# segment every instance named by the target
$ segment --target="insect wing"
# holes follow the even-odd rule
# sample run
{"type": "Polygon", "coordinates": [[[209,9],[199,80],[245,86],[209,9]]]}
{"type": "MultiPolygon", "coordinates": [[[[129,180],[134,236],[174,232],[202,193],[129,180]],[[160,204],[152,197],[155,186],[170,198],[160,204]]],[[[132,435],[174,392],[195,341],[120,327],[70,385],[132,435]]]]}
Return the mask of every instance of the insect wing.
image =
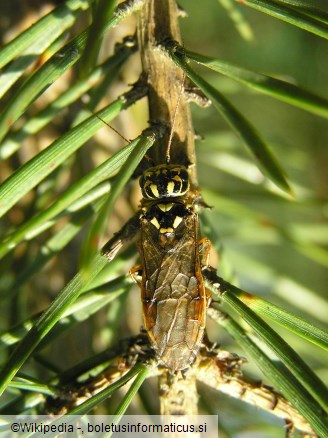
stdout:
{"type": "Polygon", "coordinates": [[[159,359],[169,368],[173,370],[183,369],[189,366],[197,354],[204,333],[206,310],[206,296],[201,273],[198,245],[198,217],[194,212],[186,216],[174,232],[169,235],[160,234],[152,224],[146,219],[141,219],[141,232],[140,251],[142,259],[143,270],[142,287],[143,316],[146,329],[159,359]]]}

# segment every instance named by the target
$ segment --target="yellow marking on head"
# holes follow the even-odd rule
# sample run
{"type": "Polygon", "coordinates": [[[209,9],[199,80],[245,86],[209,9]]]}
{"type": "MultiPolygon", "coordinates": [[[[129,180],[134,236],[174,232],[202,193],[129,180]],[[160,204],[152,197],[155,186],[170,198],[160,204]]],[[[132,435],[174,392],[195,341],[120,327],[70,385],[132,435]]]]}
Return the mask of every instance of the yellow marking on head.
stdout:
{"type": "Polygon", "coordinates": [[[171,233],[173,232],[173,228],[169,227],[171,228],[160,228],[160,230],[159,230],[161,234],[167,233],[171,233]]]}
{"type": "Polygon", "coordinates": [[[173,203],[165,204],[161,203],[163,204],[159,204],[157,205],[160,210],[164,212],[168,212],[173,207],[173,203]]]}
{"type": "Polygon", "coordinates": [[[172,194],[174,193],[174,186],[175,186],[174,182],[170,181],[169,183],[168,181],[167,188],[167,193],[171,195],[172,194]]]}
{"type": "Polygon", "coordinates": [[[182,180],[179,175],[175,175],[172,179],[178,182],[182,183],[182,180]]]}
{"type": "Polygon", "coordinates": [[[173,228],[177,228],[178,226],[182,221],[183,220],[182,217],[178,216],[176,216],[173,223],[173,228]]]}
{"type": "Polygon", "coordinates": [[[156,198],[160,197],[159,196],[159,191],[158,193],[157,185],[155,184],[150,184],[150,187],[151,191],[156,198]]]}
{"type": "Polygon", "coordinates": [[[175,175],[172,179],[177,182],[179,183],[179,187],[177,193],[179,190],[179,194],[182,195],[186,193],[189,189],[189,181],[186,181],[186,188],[184,189],[183,190],[184,182],[180,176],[179,175],[175,175]]]}
{"type": "Polygon", "coordinates": [[[150,222],[156,227],[154,228],[160,229],[160,225],[156,217],[153,217],[150,222]]]}

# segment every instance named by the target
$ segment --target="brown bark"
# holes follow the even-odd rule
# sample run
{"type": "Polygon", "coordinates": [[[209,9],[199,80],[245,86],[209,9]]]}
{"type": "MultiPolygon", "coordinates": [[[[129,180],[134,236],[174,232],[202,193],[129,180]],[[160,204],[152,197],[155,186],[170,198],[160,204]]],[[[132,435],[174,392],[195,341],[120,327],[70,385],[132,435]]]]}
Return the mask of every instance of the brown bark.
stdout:
{"type": "Polygon", "coordinates": [[[175,0],[146,0],[140,13],[138,29],[139,44],[143,70],[147,78],[148,88],[149,117],[151,123],[156,122],[163,124],[167,127],[166,134],[151,149],[149,155],[155,165],[165,163],[167,147],[171,130],[173,125],[173,139],[171,149],[171,163],[184,165],[188,166],[192,185],[197,187],[195,172],[195,162],[194,135],[189,106],[184,95],[182,93],[174,123],[173,121],[183,81],[183,73],[164,52],[160,47],[162,42],[168,38],[181,42],[178,19],[178,10],[175,0]]]}

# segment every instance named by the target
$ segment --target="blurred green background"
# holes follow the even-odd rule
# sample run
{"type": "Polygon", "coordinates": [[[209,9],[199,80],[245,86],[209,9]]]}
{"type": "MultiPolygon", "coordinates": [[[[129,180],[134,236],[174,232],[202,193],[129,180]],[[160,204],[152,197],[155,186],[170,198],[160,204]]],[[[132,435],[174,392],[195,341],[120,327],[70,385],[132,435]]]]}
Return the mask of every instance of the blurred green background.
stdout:
{"type": "MultiPolygon", "coordinates": [[[[263,180],[250,155],[240,140],[213,108],[205,109],[193,108],[195,130],[205,139],[197,144],[199,179],[205,201],[214,208],[206,213],[206,218],[215,228],[220,249],[219,270],[224,278],[323,327],[327,324],[327,254],[328,232],[327,226],[328,162],[328,125],[326,120],[267,96],[261,95],[233,81],[201,68],[202,74],[226,96],[259,131],[287,173],[296,199],[287,199],[263,180]]],[[[180,22],[185,45],[188,49],[299,85],[327,98],[327,42],[296,27],[239,4],[235,4],[252,30],[253,38],[250,42],[242,39],[219,1],[205,0],[200,8],[195,2],[181,2],[190,16],[180,22]]],[[[222,423],[233,437],[268,437],[283,436],[283,431],[271,430],[272,419],[225,396],[218,397],[210,390],[210,401],[218,411],[222,423]],[[263,430],[257,430],[261,421],[263,430]]],[[[276,325],[272,325],[318,373],[327,382],[327,354],[276,325]]],[[[245,355],[221,330],[216,339],[224,349],[245,355]]],[[[327,10],[327,2],[311,2],[311,4],[327,10]]],[[[204,387],[203,398],[209,394],[204,387]]],[[[248,367],[252,374],[257,371],[248,367]]]]}
{"type": "MultiPolygon", "coordinates": [[[[219,252],[214,261],[222,277],[241,288],[270,301],[322,327],[326,326],[328,313],[327,294],[328,236],[327,217],[328,171],[328,120],[251,90],[218,74],[200,67],[196,70],[221,91],[258,130],[285,171],[295,196],[290,198],[262,176],[242,141],[212,107],[204,109],[192,105],[195,131],[202,139],[197,141],[198,175],[203,197],[211,209],[201,212],[201,226],[219,252]]],[[[213,57],[296,84],[328,99],[327,75],[328,67],[327,42],[315,35],[237,3],[235,7],[242,15],[252,36],[249,41],[242,38],[222,2],[215,0],[196,2],[184,0],[180,3],[189,16],[180,20],[184,45],[189,50],[213,57]]],[[[18,274],[37,254],[51,232],[47,231],[32,241],[19,247],[1,262],[1,288],[0,327],[3,331],[46,306],[77,270],[83,231],[47,265],[18,290],[12,290],[18,274]]],[[[138,332],[141,325],[139,291],[135,285],[128,297],[124,297],[55,341],[41,355],[62,370],[105,348],[119,337],[125,337],[138,332]],[[116,334],[108,328],[112,319],[119,323],[116,334]]],[[[90,169],[93,163],[99,163],[123,143],[105,127],[104,134],[98,136],[70,162],[61,167],[36,190],[31,199],[27,198],[7,215],[0,224],[1,235],[22,223],[90,169]]],[[[200,408],[218,414],[223,431],[220,437],[261,438],[281,437],[284,433],[280,421],[245,404],[201,386],[200,408]]],[[[0,177],[2,181],[52,139],[66,131],[82,102],[72,106],[30,143],[22,144],[21,150],[7,161],[0,163],[0,177]]],[[[270,323],[324,381],[328,378],[327,357],[322,350],[274,324],[270,323]]],[[[29,14],[36,17],[47,2],[27,2],[4,1],[1,22],[3,39],[8,40],[11,28],[19,29],[19,17],[26,20],[29,14]]],[[[147,115],[144,103],[134,107],[121,117],[115,126],[126,138],[134,138],[146,124],[147,115]]],[[[109,235],[130,217],[140,198],[134,183],[126,191],[109,223],[109,235]]],[[[107,94],[107,100],[113,99],[140,70],[138,55],[134,55],[107,94]]],[[[210,339],[220,344],[223,349],[246,355],[224,330],[209,322],[210,339]]],[[[156,381],[145,383],[140,399],[135,400],[130,412],[138,413],[144,404],[157,405],[156,381]]],[[[132,18],[107,35],[102,50],[104,54],[124,35],[133,33],[135,22],[132,18]]],[[[40,378],[48,378],[51,373],[34,361],[25,371],[40,378]]],[[[252,361],[243,368],[255,379],[264,378],[252,361]]],[[[112,276],[130,269],[133,264],[131,259],[118,265],[112,276]]],[[[73,33],[84,27],[88,20],[85,13],[74,26],[73,33]]],[[[58,86],[66,87],[76,79],[73,73],[58,86]]],[[[328,12],[326,1],[315,1],[310,3],[328,12]]],[[[109,403],[109,412],[117,401],[115,396],[109,403]]],[[[34,113],[32,108],[24,117],[34,113]]],[[[50,88],[47,93],[52,100],[50,88]]]]}

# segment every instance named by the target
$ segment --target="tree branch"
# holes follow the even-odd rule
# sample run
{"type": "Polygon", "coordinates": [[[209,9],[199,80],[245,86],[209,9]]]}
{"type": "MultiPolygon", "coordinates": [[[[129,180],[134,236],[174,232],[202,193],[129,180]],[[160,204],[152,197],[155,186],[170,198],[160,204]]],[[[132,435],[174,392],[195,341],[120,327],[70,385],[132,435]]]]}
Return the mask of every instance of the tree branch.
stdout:
{"type": "MultiPolygon", "coordinates": [[[[155,165],[165,163],[168,141],[183,80],[183,73],[160,48],[161,43],[168,38],[181,42],[178,20],[178,10],[175,0],[146,0],[140,14],[138,26],[138,36],[143,70],[146,75],[149,89],[148,93],[149,113],[150,121],[164,124],[167,128],[167,134],[152,147],[149,154],[155,165]]],[[[171,151],[171,162],[188,166],[192,185],[196,187],[194,136],[190,110],[184,94],[182,94],[174,124],[173,141],[171,151]]]]}

